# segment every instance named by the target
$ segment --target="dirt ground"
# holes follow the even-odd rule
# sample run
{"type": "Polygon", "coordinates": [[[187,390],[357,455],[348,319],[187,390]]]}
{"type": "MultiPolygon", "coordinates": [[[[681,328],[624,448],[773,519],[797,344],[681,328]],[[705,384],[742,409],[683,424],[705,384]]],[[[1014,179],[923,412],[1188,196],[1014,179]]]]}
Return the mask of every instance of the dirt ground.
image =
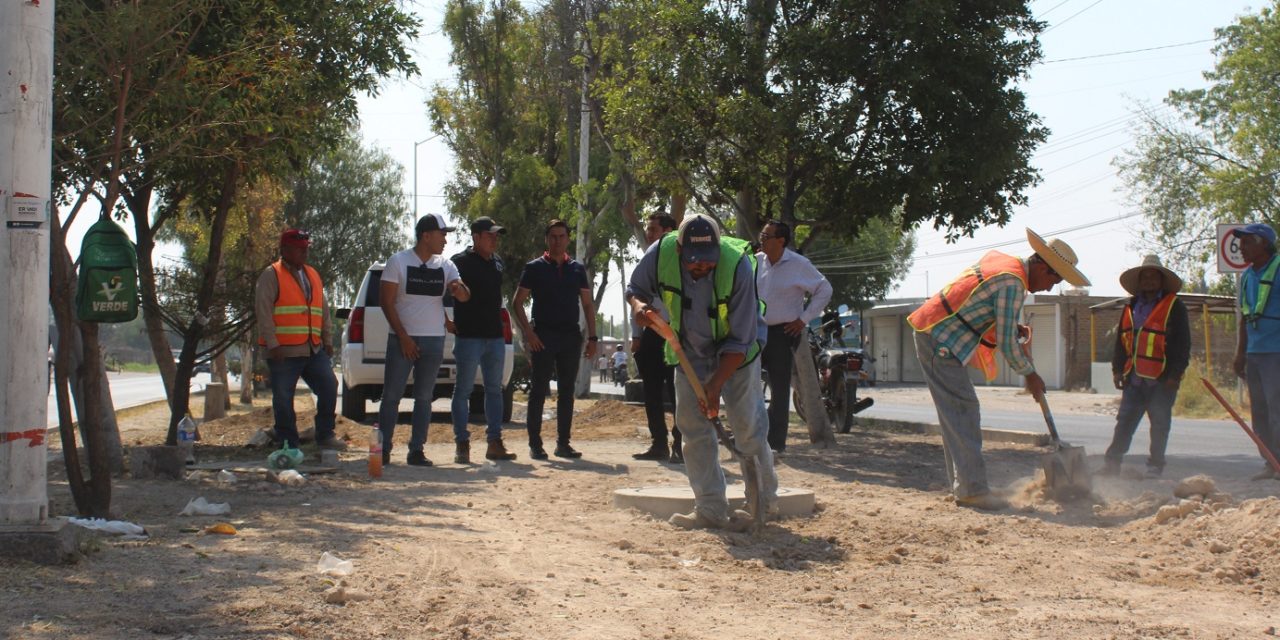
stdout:
{"type": "MultiPolygon", "coordinates": [[[[1280,598],[1280,483],[1221,478],[1186,501],[1173,496],[1180,479],[1098,478],[1094,499],[1063,505],[1043,499],[1036,478],[1040,448],[989,443],[985,451],[993,483],[1008,491],[1016,507],[993,515],[957,507],[946,499],[940,441],[905,428],[861,425],[828,450],[812,448],[798,426],[778,469],[782,485],[816,491],[818,512],[770,523],[760,535],[689,531],[610,505],[615,488],[685,484],[680,466],[631,460],[644,446],[642,411],[612,401],[580,402],[574,444],[586,455],[580,460],[529,461],[520,414],[505,439],[521,458],[498,466],[453,464],[449,428],[438,413],[426,452],[438,465],[428,469],[404,466],[402,444],[382,480],[369,480],[362,453],[344,453],[341,473],[310,475],[303,486],[286,486],[255,474],[240,474],[232,485],[200,471],[183,481],[117,479],[113,490],[118,518],[146,527],[148,540],[101,538],[86,545],[87,557],[77,565],[50,567],[0,559],[0,637],[22,638],[663,638],[1226,638],[1274,635],[1280,598]],[[178,512],[195,496],[231,504],[231,516],[179,517],[178,512]],[[347,577],[322,576],[316,566],[325,551],[354,563],[347,577]],[[220,521],[234,526],[235,536],[204,532],[220,521]]],[[[201,460],[263,461],[267,450],[239,446],[272,420],[264,397],[253,411],[202,425],[201,460]]],[[[126,445],[157,443],[163,436],[163,408],[124,411],[120,423],[126,445]]],[[[1055,392],[1050,399],[1056,413],[1114,412],[1113,398],[1055,392]]],[[[59,459],[50,463],[50,495],[54,514],[74,512],[59,459]]],[[[1011,390],[983,390],[985,408],[1028,401],[1011,390]]],[[[362,443],[368,428],[341,420],[338,433],[362,443]]],[[[881,389],[877,392],[927,402],[921,389],[881,389]]],[[[300,424],[310,425],[307,401],[299,398],[300,424]]],[[[730,482],[741,482],[731,464],[730,482]]]]}

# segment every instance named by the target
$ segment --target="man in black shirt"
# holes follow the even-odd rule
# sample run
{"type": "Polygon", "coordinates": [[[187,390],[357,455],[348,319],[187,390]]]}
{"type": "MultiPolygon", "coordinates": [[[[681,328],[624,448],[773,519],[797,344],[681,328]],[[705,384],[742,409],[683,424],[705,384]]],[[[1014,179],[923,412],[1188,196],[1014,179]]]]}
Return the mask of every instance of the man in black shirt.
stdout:
{"type": "MultiPolygon", "coordinates": [[[[671,445],[669,450],[665,417],[666,403],[664,395],[674,399],[674,367],[665,363],[664,356],[664,339],[653,330],[636,324],[633,328],[632,350],[641,379],[646,417],[652,440],[651,446],[643,452],[632,455],[637,460],[656,460],[679,464],[684,462],[680,432],[673,420],[671,445]]],[[[645,230],[646,249],[666,234],[676,229],[675,219],[664,213],[653,213],[647,219],[645,230]]],[[[665,320],[669,318],[657,299],[650,304],[658,308],[665,320]]]]}
{"type": "Polygon", "coordinates": [[[581,358],[593,359],[596,352],[595,311],[585,267],[566,254],[569,243],[568,224],[554,219],[546,226],[545,237],[547,252],[525,265],[513,304],[513,310],[531,353],[533,382],[529,396],[527,424],[531,457],[541,460],[548,458],[541,439],[542,411],[553,371],[557,374],[558,388],[556,457],[578,458],[582,455],[569,445],[574,401],[574,388],[581,358]],[[585,314],[588,337],[584,350],[579,320],[579,302],[585,314]],[[527,318],[523,304],[532,295],[532,326],[527,318]]]}
{"type": "Polygon", "coordinates": [[[480,217],[470,225],[474,245],[452,257],[461,278],[470,285],[471,297],[467,302],[455,301],[453,322],[455,335],[454,352],[457,373],[451,408],[456,448],[455,463],[470,464],[470,435],[467,428],[469,416],[469,399],[475,383],[476,366],[480,367],[483,378],[487,444],[486,458],[490,460],[514,460],[517,455],[506,450],[501,437],[503,410],[502,378],[505,352],[504,332],[501,319],[503,263],[496,252],[499,236],[505,234],[505,229],[487,217],[480,217]]]}

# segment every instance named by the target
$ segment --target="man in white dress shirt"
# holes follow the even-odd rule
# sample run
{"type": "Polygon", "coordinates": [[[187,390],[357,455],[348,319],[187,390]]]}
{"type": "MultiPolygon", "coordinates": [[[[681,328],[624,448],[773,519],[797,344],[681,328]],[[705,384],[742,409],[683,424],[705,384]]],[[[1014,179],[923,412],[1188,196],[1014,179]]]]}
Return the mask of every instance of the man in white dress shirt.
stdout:
{"type": "Polygon", "coordinates": [[[792,236],[789,224],[771,220],[762,230],[759,236],[761,250],[758,254],[757,288],[759,297],[766,305],[764,318],[768,328],[768,340],[761,355],[763,368],[768,372],[770,394],[768,443],[775,452],[783,452],[786,446],[793,360],[796,347],[800,344],[807,324],[821,314],[833,294],[831,285],[809,260],[788,248],[792,236]]]}

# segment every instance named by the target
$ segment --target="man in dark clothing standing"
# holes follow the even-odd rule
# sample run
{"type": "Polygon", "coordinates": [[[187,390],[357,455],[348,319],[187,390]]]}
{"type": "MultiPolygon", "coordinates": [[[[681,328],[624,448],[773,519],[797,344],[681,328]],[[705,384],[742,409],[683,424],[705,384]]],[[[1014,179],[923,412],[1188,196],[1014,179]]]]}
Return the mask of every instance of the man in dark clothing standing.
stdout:
{"type": "MultiPolygon", "coordinates": [[[[680,432],[673,420],[671,445],[668,449],[667,433],[665,417],[666,409],[665,395],[675,398],[674,385],[674,367],[664,362],[664,340],[652,329],[634,324],[631,349],[643,384],[643,398],[652,444],[646,451],[632,455],[636,460],[667,460],[678,465],[684,462],[680,432]]],[[[645,228],[646,249],[677,228],[674,219],[665,213],[656,213],[648,216],[645,228]]],[[[651,304],[655,306],[664,319],[670,319],[656,298],[651,304]]]]}
{"type": "Polygon", "coordinates": [[[560,220],[552,220],[545,229],[546,253],[525,265],[513,304],[513,310],[531,354],[533,380],[528,403],[527,424],[531,457],[540,460],[548,459],[541,437],[542,412],[553,371],[557,375],[558,387],[556,457],[579,458],[581,454],[570,446],[575,384],[581,358],[593,360],[598,340],[595,329],[595,311],[585,267],[567,254],[569,242],[568,224],[560,220]],[[588,332],[585,349],[579,321],[580,304],[585,316],[588,332]],[[524,303],[532,296],[532,324],[525,314],[524,303]]]}
{"type": "Polygon", "coordinates": [[[1112,364],[1115,387],[1123,390],[1112,442],[1105,455],[1104,474],[1116,475],[1144,413],[1149,419],[1151,431],[1150,453],[1147,462],[1146,477],[1159,478],[1165,465],[1165,451],[1171,426],[1172,410],[1183,374],[1188,365],[1190,353],[1190,331],[1187,308],[1176,296],[1182,285],[1182,279],[1162,265],[1157,255],[1147,255],[1141,265],[1122,272],[1119,280],[1122,287],[1133,296],[1123,310],[1118,329],[1112,364]]]}
{"type": "Polygon", "coordinates": [[[480,217],[470,225],[474,245],[451,258],[464,282],[470,283],[471,296],[468,301],[455,301],[453,323],[455,336],[454,351],[457,373],[451,408],[455,440],[455,463],[470,464],[470,436],[467,426],[469,418],[469,399],[475,383],[476,367],[480,368],[483,380],[487,446],[485,457],[490,460],[514,460],[516,455],[507,451],[502,440],[501,429],[504,410],[502,379],[506,343],[501,315],[503,310],[502,285],[504,264],[496,252],[499,237],[507,231],[488,217],[480,217]]]}

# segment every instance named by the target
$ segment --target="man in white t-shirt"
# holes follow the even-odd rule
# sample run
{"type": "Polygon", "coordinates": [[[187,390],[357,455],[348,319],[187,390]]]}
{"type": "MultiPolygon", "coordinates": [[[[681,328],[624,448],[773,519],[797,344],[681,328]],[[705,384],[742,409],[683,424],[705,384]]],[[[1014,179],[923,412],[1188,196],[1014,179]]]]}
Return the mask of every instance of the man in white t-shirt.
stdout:
{"type": "Polygon", "coordinates": [[[440,214],[428,214],[416,221],[416,246],[392,255],[386,262],[380,285],[380,303],[391,329],[387,347],[382,401],[377,422],[383,441],[382,455],[384,465],[389,463],[399,403],[404,394],[410,370],[414,371],[412,429],[406,463],[415,466],[432,466],[422,450],[426,442],[435,382],[444,356],[445,316],[443,300],[446,292],[462,302],[470,300],[470,291],[461,280],[453,262],[440,256],[447,242],[447,232],[452,231],[440,214]]]}

